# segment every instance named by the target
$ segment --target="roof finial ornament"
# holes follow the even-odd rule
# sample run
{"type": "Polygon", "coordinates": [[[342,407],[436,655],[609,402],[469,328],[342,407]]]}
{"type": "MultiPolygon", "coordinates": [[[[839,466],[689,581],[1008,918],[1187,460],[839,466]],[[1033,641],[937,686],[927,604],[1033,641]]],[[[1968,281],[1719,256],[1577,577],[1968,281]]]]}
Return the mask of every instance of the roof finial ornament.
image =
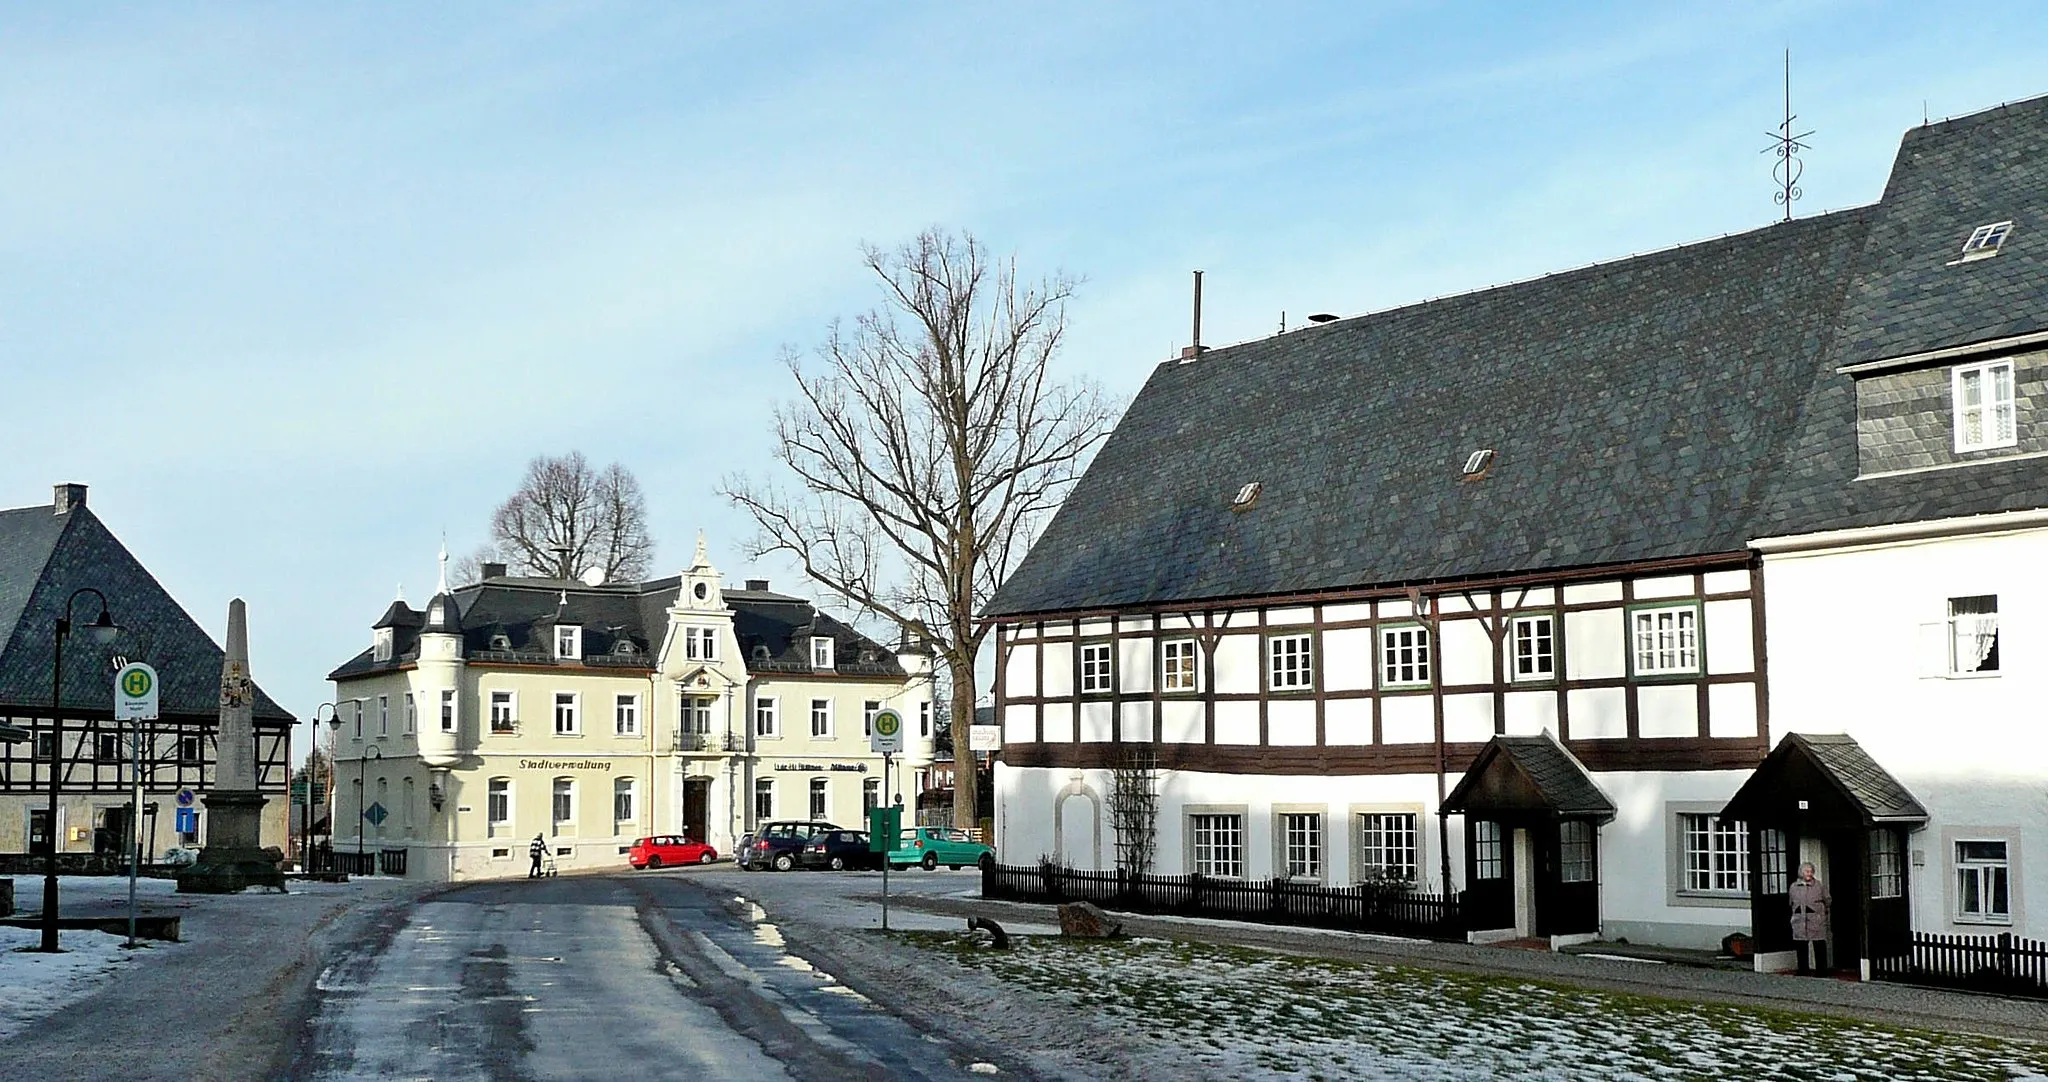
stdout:
{"type": "Polygon", "coordinates": [[[396,592],[395,601],[399,603],[404,603],[405,597],[402,582],[397,585],[396,592]]]}
{"type": "Polygon", "coordinates": [[[1761,152],[1776,154],[1778,161],[1772,170],[1780,189],[1773,194],[1774,202],[1784,207],[1784,221],[1792,220],[1792,203],[1803,195],[1798,183],[1803,171],[1803,164],[1798,157],[1798,152],[1812,148],[1802,140],[1814,133],[1813,129],[1794,136],[1791,125],[1796,118],[1791,109],[1789,83],[1789,47],[1785,53],[1784,98],[1784,117],[1778,132],[1772,135],[1773,144],[1761,152]]]}
{"type": "Polygon", "coordinates": [[[704,531],[700,528],[697,534],[695,552],[693,560],[693,569],[709,567],[707,544],[704,531]]]}
{"type": "Polygon", "coordinates": [[[448,592],[447,572],[448,568],[449,554],[446,546],[444,533],[438,554],[439,572],[439,577],[436,595],[448,592]]]}

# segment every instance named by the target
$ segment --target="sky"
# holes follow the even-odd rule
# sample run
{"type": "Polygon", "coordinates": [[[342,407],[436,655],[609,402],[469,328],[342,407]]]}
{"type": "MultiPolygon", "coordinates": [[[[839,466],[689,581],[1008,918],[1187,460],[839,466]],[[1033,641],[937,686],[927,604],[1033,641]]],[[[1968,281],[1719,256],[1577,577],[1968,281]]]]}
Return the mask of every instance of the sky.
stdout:
{"type": "Polygon", "coordinates": [[[716,494],[728,474],[775,480],[771,411],[793,391],[779,353],[816,347],[833,323],[879,303],[859,245],[895,246],[928,226],[970,231],[1033,277],[1063,270],[1081,280],[1059,369],[1124,401],[1189,339],[1190,271],[1204,270],[1204,344],[1260,338],[1316,312],[1353,315],[1767,225],[1778,217],[1767,139],[1781,119],[1786,48],[1799,130],[1811,129],[1798,215],[1874,202],[1908,127],[2048,92],[2048,9],[2028,3],[1406,4],[1041,3],[708,4],[0,5],[0,508],[46,503],[56,481],[89,483],[93,509],[217,639],[230,597],[248,599],[255,678],[302,719],[334,695],[324,674],[369,644],[369,627],[400,588],[417,605],[433,592],[438,546],[471,552],[532,456],[573,451],[631,468],[646,489],[660,575],[681,569],[701,529],[723,574],[814,595],[788,564],[749,564],[750,522],[716,494]]]}

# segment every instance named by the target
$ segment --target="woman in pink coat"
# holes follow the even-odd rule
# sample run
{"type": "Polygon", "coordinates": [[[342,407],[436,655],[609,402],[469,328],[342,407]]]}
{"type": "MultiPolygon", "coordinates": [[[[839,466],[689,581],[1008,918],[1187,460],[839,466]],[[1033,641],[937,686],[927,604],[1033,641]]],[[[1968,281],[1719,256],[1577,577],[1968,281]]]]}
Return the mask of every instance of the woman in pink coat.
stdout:
{"type": "Polygon", "coordinates": [[[1798,953],[1798,972],[1803,975],[1810,971],[1822,975],[1828,974],[1826,941],[1829,927],[1829,913],[1832,902],[1831,892],[1825,884],[1817,879],[1815,865],[1806,862],[1799,868],[1799,878],[1789,886],[1791,931],[1798,953]],[[1812,957],[1812,967],[1809,971],[1809,950],[1812,957]]]}

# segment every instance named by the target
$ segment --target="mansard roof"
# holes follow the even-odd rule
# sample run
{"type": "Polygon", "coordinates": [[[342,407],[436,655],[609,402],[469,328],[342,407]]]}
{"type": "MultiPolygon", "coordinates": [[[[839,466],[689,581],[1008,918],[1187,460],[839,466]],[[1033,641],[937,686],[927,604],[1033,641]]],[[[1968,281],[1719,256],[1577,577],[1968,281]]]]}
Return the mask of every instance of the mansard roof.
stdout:
{"type": "Polygon", "coordinates": [[[1857,359],[2048,324],[2048,176],[2048,98],[1917,130],[1908,136],[1884,202],[1289,333],[1160,364],[1042,536],[986,610],[1004,616],[1409,585],[1746,551],[1750,540],[1773,533],[2048,504],[2048,462],[2027,460],[1892,482],[1857,482],[1853,385],[1834,370],[1857,359]],[[2018,221],[2002,255],[1951,269],[1972,221],[2018,221]],[[1249,508],[1233,509],[1233,497],[1251,482],[1260,486],[1249,508]],[[1494,454],[1476,477],[1461,470],[1482,449],[1494,454]]]}
{"type": "MultiPolygon", "coordinates": [[[[62,683],[66,716],[106,715],[112,710],[112,655],[122,655],[151,664],[159,673],[161,710],[167,718],[200,721],[217,718],[224,651],[81,501],[59,515],[50,504],[0,511],[0,716],[47,716],[50,704],[54,626],[75,590],[92,586],[104,595],[123,633],[113,644],[103,647],[76,633],[66,645],[62,683]]],[[[254,714],[259,721],[291,723],[294,717],[258,686],[254,714]]],[[[72,612],[81,624],[97,617],[97,606],[88,596],[72,612]]]]}
{"type": "MultiPolygon", "coordinates": [[[[494,578],[454,590],[466,658],[476,660],[555,666],[553,628],[574,624],[582,629],[582,665],[651,670],[666,633],[669,611],[682,589],[679,576],[642,583],[592,587],[578,581],[512,577],[494,578]]],[[[893,652],[803,599],[766,591],[724,590],[744,664],[753,673],[811,673],[809,639],[823,635],[835,641],[835,674],[900,679],[906,675],[893,652]]],[[[376,662],[373,649],[364,650],[328,675],[332,680],[394,669],[417,659],[419,630],[400,625],[390,661],[376,662]]]]}

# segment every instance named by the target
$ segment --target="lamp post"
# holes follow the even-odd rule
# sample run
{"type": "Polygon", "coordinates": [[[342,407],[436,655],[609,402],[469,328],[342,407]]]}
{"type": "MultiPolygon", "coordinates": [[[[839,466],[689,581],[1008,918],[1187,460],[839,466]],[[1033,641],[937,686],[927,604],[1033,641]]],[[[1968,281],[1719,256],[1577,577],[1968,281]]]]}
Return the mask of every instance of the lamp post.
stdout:
{"type": "Polygon", "coordinates": [[[328,849],[330,860],[329,871],[333,871],[331,864],[334,848],[336,808],[337,800],[335,793],[340,742],[339,731],[343,722],[339,710],[339,702],[352,702],[357,705],[358,717],[368,699],[364,697],[351,697],[334,702],[324,703],[316,708],[314,720],[317,746],[317,727],[321,709],[332,711],[327,719],[331,738],[327,774],[326,809],[328,813],[328,849]]]}
{"type": "Polygon", "coordinates": [[[120,630],[112,617],[106,598],[95,588],[83,587],[74,591],[67,600],[63,616],[55,624],[53,639],[52,725],[53,745],[49,763],[49,786],[45,840],[49,847],[46,853],[40,952],[59,953],[58,818],[63,755],[61,701],[63,671],[62,666],[63,647],[72,630],[73,609],[80,596],[91,594],[100,604],[100,615],[87,627],[95,642],[102,645],[111,643],[120,630]]]}

